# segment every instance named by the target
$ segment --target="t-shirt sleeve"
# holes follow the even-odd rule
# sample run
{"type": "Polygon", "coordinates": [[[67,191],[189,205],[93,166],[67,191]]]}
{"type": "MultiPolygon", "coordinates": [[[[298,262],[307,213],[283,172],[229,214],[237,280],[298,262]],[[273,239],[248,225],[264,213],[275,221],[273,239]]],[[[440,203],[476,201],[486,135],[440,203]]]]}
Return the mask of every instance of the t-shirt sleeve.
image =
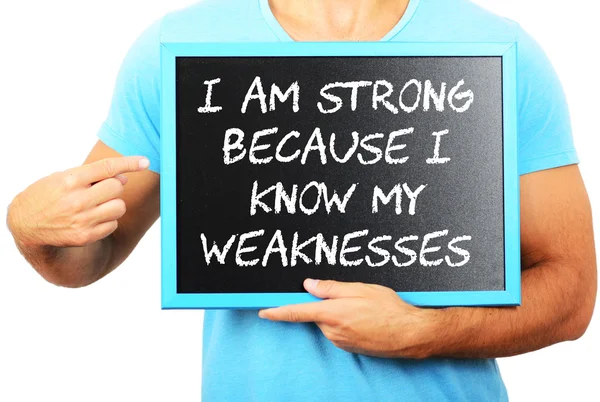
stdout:
{"type": "Polygon", "coordinates": [[[157,21],[145,30],[137,39],[128,51],[123,61],[118,74],[108,115],[98,132],[97,137],[108,146],[125,156],[136,155],[146,156],[150,162],[149,170],[160,172],[160,21],[157,21]]]}
{"type": "Polygon", "coordinates": [[[537,42],[521,28],[518,34],[517,44],[518,116],[518,153],[519,173],[524,174],[579,162],[573,141],[569,111],[564,92],[558,77],[546,54],[537,42]]]}

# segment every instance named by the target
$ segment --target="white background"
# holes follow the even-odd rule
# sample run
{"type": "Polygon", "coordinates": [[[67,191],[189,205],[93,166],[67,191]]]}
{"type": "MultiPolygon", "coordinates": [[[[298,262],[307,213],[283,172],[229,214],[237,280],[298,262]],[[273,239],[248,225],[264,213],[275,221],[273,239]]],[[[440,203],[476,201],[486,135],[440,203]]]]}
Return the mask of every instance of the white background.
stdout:
{"type": "MultiPolygon", "coordinates": [[[[198,311],[160,311],[159,223],[154,226],[123,266],[98,283],[83,289],[71,290],[52,286],[39,277],[18,253],[4,224],[0,228],[0,401],[136,401],[147,400],[196,401],[200,399],[201,375],[201,333],[202,313],[198,311]]],[[[105,0],[97,2],[73,0],[5,0],[0,3],[0,39],[2,43],[0,70],[0,170],[1,174],[0,205],[3,214],[12,197],[30,183],[52,172],[80,164],[95,141],[95,134],[106,114],[119,65],[130,44],[147,25],[167,11],[190,4],[193,0],[105,0]]],[[[478,0],[482,5],[521,23],[544,47],[563,82],[570,106],[576,144],[582,161],[580,165],[596,213],[600,207],[600,185],[598,174],[598,65],[594,58],[600,37],[595,2],[580,0],[566,2],[534,0],[478,0]]],[[[586,401],[599,400],[600,314],[596,315],[586,335],[578,341],[553,346],[541,351],[499,361],[512,401],[561,400],[586,401]]]]}

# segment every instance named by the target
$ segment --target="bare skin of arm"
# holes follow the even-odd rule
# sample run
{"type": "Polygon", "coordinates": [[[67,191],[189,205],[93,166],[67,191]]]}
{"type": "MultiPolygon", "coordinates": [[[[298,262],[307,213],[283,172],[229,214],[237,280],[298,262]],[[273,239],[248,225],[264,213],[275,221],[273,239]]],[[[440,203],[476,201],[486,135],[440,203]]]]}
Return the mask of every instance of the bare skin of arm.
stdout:
{"type": "Polygon", "coordinates": [[[513,308],[477,309],[448,309],[440,315],[441,330],[448,340],[434,353],[461,357],[510,356],[541,348],[557,342],[576,339],[583,335],[591,319],[595,303],[597,288],[597,274],[591,210],[587,194],[577,166],[572,166],[542,171],[523,176],[521,180],[521,222],[522,274],[522,306],[513,308]]]}
{"type": "Polygon", "coordinates": [[[79,287],[88,285],[98,280],[119,266],[131,252],[145,233],[159,217],[159,175],[139,166],[140,157],[125,158],[99,140],[89,154],[82,166],[56,173],[41,179],[16,196],[8,209],[7,224],[21,253],[43,278],[54,284],[67,287],[79,287]]]}
{"type": "Polygon", "coordinates": [[[436,356],[468,358],[488,358],[509,356],[536,350],[558,342],[574,340],[583,335],[589,325],[594,307],[597,289],[597,274],[590,204],[578,167],[574,165],[522,175],[521,183],[522,306],[517,307],[487,308],[461,308],[427,309],[414,307],[404,302],[390,289],[376,285],[330,281],[305,281],[306,291],[327,300],[264,310],[259,313],[261,317],[272,320],[298,322],[315,322],[335,345],[347,351],[382,357],[398,357],[423,358],[436,356]]]}
{"type": "MultiPolygon", "coordinates": [[[[509,356],[534,350],[562,341],[577,339],[584,333],[590,321],[595,302],[597,278],[591,215],[589,201],[577,165],[526,174],[521,179],[522,306],[509,308],[461,308],[427,309],[414,307],[401,300],[393,290],[377,285],[328,281],[304,281],[307,291],[326,300],[260,311],[261,318],[297,322],[315,322],[335,345],[347,351],[382,357],[401,357],[422,358],[436,356],[477,358],[509,356]]],[[[43,277],[55,284],[74,287],[87,285],[99,279],[118,266],[128,255],[159,215],[159,178],[157,174],[134,166],[117,181],[123,186],[121,190],[112,182],[115,193],[109,201],[120,199],[127,208],[127,212],[117,208],[114,224],[90,224],[89,219],[74,219],[85,197],[75,192],[94,186],[78,184],[65,176],[80,176],[82,167],[42,179],[17,196],[9,208],[8,220],[9,226],[21,251],[43,277]],[[65,197],[78,206],[70,208],[71,230],[61,231],[59,213],[49,218],[43,210],[61,203],[46,203],[53,197],[60,200],[65,197]],[[53,196],[53,191],[61,191],[62,198],[53,196]],[[53,222],[56,226],[39,226],[45,222],[53,222]]],[[[107,158],[120,157],[117,153],[99,141],[84,163],[91,165],[107,158]]],[[[114,180],[109,166],[103,175],[114,180]]]]}

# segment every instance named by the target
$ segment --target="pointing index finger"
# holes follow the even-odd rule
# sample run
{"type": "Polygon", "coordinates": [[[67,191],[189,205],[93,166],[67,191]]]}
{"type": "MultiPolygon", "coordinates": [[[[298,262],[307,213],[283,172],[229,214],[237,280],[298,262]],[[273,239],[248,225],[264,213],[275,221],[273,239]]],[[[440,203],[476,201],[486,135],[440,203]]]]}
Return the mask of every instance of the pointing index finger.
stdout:
{"type": "Polygon", "coordinates": [[[125,157],[120,157],[108,158],[78,167],[80,180],[86,184],[90,184],[125,173],[140,171],[147,169],[149,165],[149,160],[142,156],[129,156],[125,157]]]}

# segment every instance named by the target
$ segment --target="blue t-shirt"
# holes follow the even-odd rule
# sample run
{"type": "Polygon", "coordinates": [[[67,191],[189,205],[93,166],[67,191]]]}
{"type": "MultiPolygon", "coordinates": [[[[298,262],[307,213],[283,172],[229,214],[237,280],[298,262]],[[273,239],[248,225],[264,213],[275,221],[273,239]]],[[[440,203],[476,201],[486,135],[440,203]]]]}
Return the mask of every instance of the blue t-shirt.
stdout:
{"type": "MultiPolygon", "coordinates": [[[[206,311],[204,320],[202,396],[205,401],[300,401],[329,400],[333,401],[450,400],[498,401],[508,399],[495,359],[384,359],[349,353],[337,348],[311,323],[281,323],[259,319],[256,311],[217,311],[206,311]]],[[[513,21],[495,15],[466,0],[411,0],[402,20],[381,40],[396,42],[410,41],[469,42],[518,42],[518,150],[520,174],[579,162],[572,141],[569,114],[562,88],[554,70],[539,45],[513,21]]],[[[150,169],[159,173],[160,149],[160,75],[159,42],[259,42],[292,41],[271,13],[267,0],[207,0],[193,6],[169,14],[149,27],[132,46],[123,62],[117,81],[109,114],[98,135],[102,141],[123,155],[145,155],[151,162],[150,169]]]]}

